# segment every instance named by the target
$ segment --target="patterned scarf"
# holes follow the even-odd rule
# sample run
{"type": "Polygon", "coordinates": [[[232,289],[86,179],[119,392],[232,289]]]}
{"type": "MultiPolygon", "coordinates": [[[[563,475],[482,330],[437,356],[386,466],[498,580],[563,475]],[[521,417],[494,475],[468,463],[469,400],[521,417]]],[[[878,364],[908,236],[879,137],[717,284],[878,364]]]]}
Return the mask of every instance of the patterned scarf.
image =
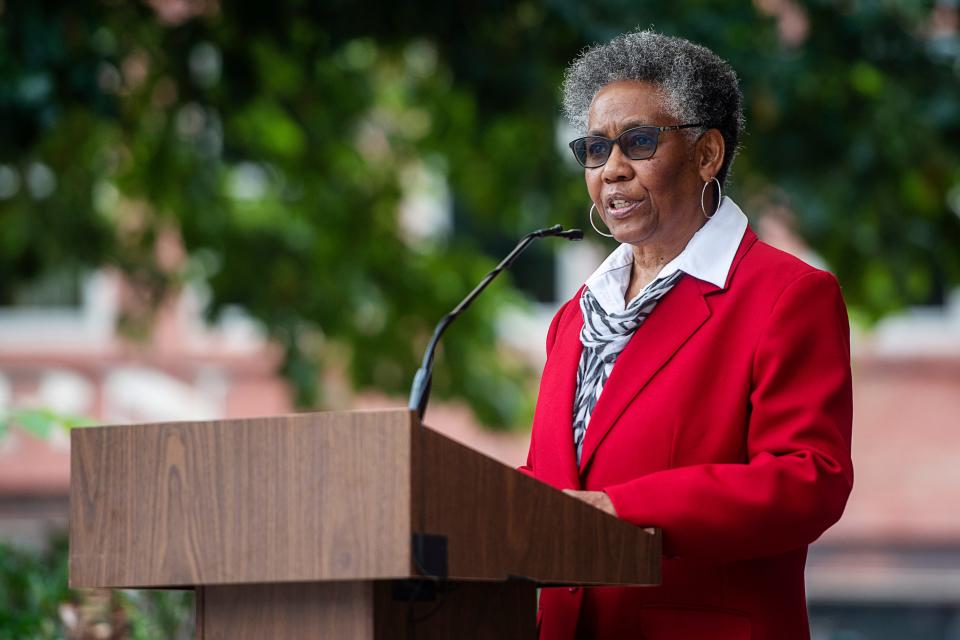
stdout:
{"type": "Polygon", "coordinates": [[[573,433],[578,466],[580,462],[585,434],[592,413],[604,385],[609,377],[617,358],[637,329],[646,319],[659,301],[684,274],[678,270],[669,276],[658,279],[651,283],[643,294],[632,301],[623,312],[607,314],[588,288],[583,291],[580,302],[584,323],[580,337],[583,347],[577,373],[577,389],[573,415],[573,433]]]}

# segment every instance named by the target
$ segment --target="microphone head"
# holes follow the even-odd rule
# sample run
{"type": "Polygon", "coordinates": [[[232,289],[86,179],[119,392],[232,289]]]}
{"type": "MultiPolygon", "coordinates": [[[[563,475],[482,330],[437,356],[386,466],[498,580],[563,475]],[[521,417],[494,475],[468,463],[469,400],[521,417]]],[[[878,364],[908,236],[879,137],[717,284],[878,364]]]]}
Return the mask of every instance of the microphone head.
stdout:
{"type": "Polygon", "coordinates": [[[565,238],[569,240],[581,240],[583,237],[583,232],[579,229],[564,230],[561,225],[555,225],[551,227],[540,229],[531,233],[526,237],[549,237],[553,236],[565,238]]]}

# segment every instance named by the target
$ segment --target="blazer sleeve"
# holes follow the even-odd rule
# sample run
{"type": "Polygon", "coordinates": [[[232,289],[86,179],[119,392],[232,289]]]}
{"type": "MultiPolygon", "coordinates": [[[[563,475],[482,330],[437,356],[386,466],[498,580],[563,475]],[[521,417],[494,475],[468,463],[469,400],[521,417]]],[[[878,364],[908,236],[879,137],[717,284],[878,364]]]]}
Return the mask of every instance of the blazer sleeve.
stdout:
{"type": "Polygon", "coordinates": [[[777,554],[809,544],[840,518],[852,487],[853,473],[850,449],[852,414],[849,326],[846,310],[836,278],[825,271],[805,272],[785,288],[773,306],[754,353],[749,415],[746,433],[747,462],[740,464],[705,464],[664,470],[604,489],[620,517],[636,525],[662,527],[665,553],[674,556],[728,561],[777,554]]]}
{"type": "MultiPolygon", "coordinates": [[[[554,345],[561,320],[573,301],[579,297],[579,295],[563,304],[553,318],[547,332],[546,341],[546,354],[548,359],[554,345]]],[[[535,449],[535,433],[531,433],[531,440],[526,464],[517,468],[517,470],[532,477],[534,476],[533,467],[533,453],[535,449]]]]}

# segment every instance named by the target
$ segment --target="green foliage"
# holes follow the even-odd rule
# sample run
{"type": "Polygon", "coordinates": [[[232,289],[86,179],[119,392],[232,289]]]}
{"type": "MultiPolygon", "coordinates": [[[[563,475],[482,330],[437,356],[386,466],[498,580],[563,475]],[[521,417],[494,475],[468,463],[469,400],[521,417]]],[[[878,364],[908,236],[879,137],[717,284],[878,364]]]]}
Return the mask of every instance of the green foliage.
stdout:
{"type": "MultiPolygon", "coordinates": [[[[362,17],[343,2],[222,3],[216,14],[159,19],[147,4],[88,1],[69,3],[5,3],[0,12],[0,193],[19,180],[19,188],[0,199],[0,305],[17,299],[19,288],[46,273],[112,263],[146,292],[147,310],[189,278],[209,282],[212,315],[235,303],[259,318],[286,350],[284,370],[305,406],[337,402],[319,395],[318,373],[346,357],[352,384],[403,392],[435,322],[461,298],[521,233],[551,223],[583,226],[587,200],[578,171],[558,140],[558,89],[564,66],[584,45],[642,24],[700,41],[730,60],[742,78],[748,107],[748,133],[733,171],[732,193],[750,211],[772,201],[795,210],[801,232],[837,273],[853,310],[871,319],[910,303],[929,302],[960,281],[960,162],[960,91],[957,42],[930,36],[931,4],[804,2],[805,32],[793,40],[779,36],[777,19],[759,12],[754,3],[692,0],[654,5],[608,0],[586,3],[563,0],[485,3],[391,2],[364,5],[362,17]],[[397,214],[422,174],[448,184],[454,219],[453,233],[418,238],[403,229],[397,214]],[[181,234],[190,259],[174,266],[158,258],[157,240],[173,228],[181,234]]],[[[500,282],[448,333],[437,367],[436,394],[463,397],[491,424],[521,424],[532,393],[525,364],[494,346],[494,310],[521,298],[500,282]]],[[[517,279],[542,280],[529,257],[517,264],[517,279]]],[[[132,313],[127,327],[144,323],[132,313]]]]}
{"type": "Polygon", "coordinates": [[[53,638],[64,637],[64,631],[59,619],[58,607],[61,603],[70,601],[71,595],[67,585],[66,539],[62,537],[52,543],[48,552],[36,553],[16,548],[0,542],[0,638],[12,640],[23,638],[53,638]]]}
{"type": "Polygon", "coordinates": [[[193,593],[184,591],[106,591],[70,590],[67,583],[68,563],[68,546],[66,535],[54,535],[43,552],[21,548],[0,542],[0,640],[51,639],[82,637],[128,638],[134,640],[152,640],[158,638],[189,638],[193,627],[192,616],[193,593]]]}
{"type": "Polygon", "coordinates": [[[22,409],[6,412],[0,411],[0,441],[11,427],[16,426],[28,433],[40,439],[49,439],[55,429],[69,429],[77,427],[92,426],[94,421],[85,417],[64,415],[49,409],[38,408],[34,409],[22,409]]]}

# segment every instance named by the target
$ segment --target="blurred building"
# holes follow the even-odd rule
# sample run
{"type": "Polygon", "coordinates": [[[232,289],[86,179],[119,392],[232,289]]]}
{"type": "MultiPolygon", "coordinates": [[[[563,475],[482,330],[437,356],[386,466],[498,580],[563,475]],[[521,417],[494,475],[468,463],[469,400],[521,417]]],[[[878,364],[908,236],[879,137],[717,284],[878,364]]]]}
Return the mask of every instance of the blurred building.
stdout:
{"type": "MultiPolygon", "coordinates": [[[[126,284],[118,275],[102,271],[83,280],[74,304],[54,303],[0,309],[0,415],[16,408],[43,407],[64,415],[89,416],[106,424],[222,418],[290,412],[291,403],[287,387],[277,374],[281,352],[264,338],[256,325],[240,313],[227,313],[217,325],[209,328],[202,319],[202,297],[197,290],[187,289],[173,302],[159,310],[150,342],[123,339],[117,327],[126,284]]],[[[69,481],[69,442],[67,432],[55,429],[48,440],[41,440],[15,428],[0,441],[0,537],[28,544],[41,544],[50,526],[65,527],[69,481]]]]}

